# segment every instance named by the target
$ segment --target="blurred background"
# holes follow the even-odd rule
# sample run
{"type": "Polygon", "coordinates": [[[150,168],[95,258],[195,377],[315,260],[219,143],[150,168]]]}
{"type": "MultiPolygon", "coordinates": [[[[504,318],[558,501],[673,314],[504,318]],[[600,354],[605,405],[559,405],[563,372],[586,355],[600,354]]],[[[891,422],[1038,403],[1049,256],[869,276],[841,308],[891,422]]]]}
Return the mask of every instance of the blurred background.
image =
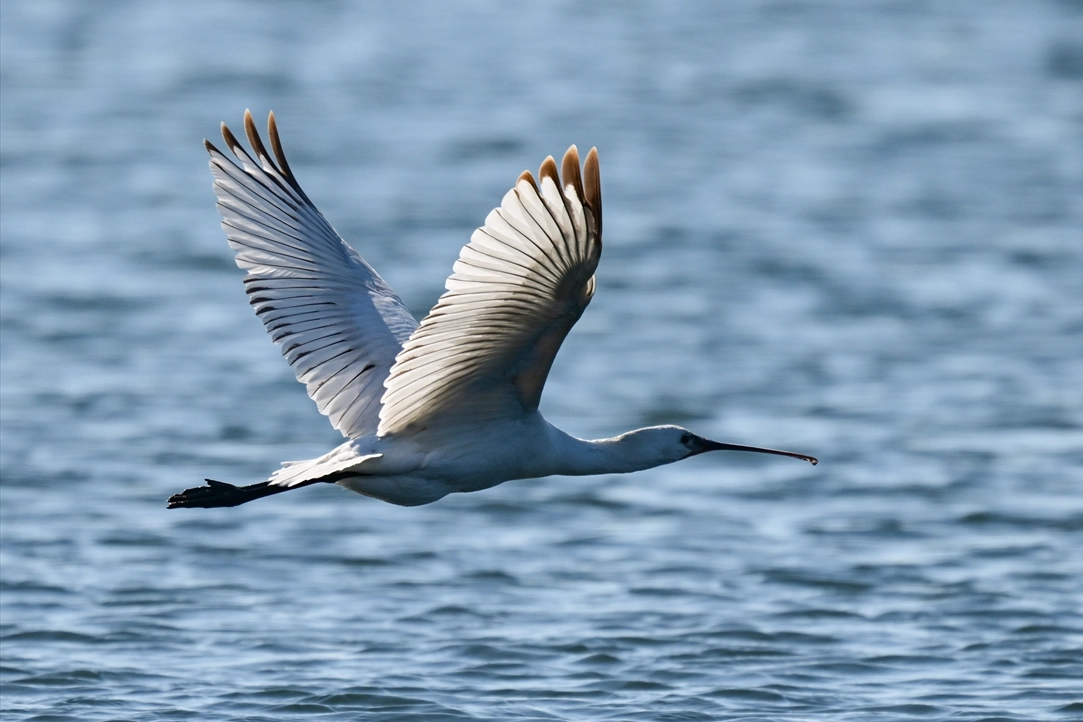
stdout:
{"type": "Polygon", "coordinates": [[[0,278],[2,442],[0,446],[0,675],[4,720],[583,719],[1078,719],[1083,713],[1083,7],[1079,1],[465,3],[103,2],[6,0],[0,8],[0,278]],[[331,488],[308,488],[234,509],[165,511],[165,497],[208,477],[253,484],[286,460],[313,457],[339,443],[250,311],[219,224],[201,139],[217,139],[220,120],[239,130],[245,107],[261,119],[274,109],[295,174],[324,214],[422,317],[438,296],[460,247],[520,173],[573,144],[599,147],[607,219],[597,296],[558,356],[542,403],[549,420],[580,437],[610,436],[640,425],[679,422],[708,437],[815,453],[822,464],[719,453],[635,475],[521,481],[409,510],[331,488]]]}

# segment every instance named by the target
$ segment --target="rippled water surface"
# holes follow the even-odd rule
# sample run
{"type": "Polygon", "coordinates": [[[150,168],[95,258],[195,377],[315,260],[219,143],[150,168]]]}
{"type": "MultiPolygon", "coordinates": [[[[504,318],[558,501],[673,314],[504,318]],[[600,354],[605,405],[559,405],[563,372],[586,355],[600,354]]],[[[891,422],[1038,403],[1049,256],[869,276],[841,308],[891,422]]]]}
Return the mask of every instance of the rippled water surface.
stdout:
{"type": "Polygon", "coordinates": [[[0,625],[3,720],[656,720],[1083,719],[1083,6],[1078,2],[255,3],[3,2],[2,55],[2,491],[0,625]],[[525,481],[403,510],[332,488],[307,488],[233,509],[166,511],[165,497],[208,476],[252,484],[287,459],[312,457],[338,443],[250,312],[217,219],[201,141],[248,108],[276,111],[296,173],[324,213],[421,315],[437,297],[458,250],[521,170],[573,143],[599,146],[606,199],[606,241],[596,298],[558,357],[542,405],[551,421],[580,436],[608,436],[639,425],[674,421],[710,437],[807,451],[822,458],[817,468],[791,460],[718,453],[636,475],[525,481]]]}

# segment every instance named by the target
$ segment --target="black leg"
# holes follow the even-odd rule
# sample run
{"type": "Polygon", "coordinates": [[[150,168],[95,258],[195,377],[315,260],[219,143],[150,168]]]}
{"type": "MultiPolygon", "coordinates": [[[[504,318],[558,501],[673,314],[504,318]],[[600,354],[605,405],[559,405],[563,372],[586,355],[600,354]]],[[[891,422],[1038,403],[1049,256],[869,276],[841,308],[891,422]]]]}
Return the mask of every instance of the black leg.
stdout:
{"type": "Polygon", "coordinates": [[[170,497],[167,503],[167,508],[200,508],[233,507],[250,501],[290,490],[298,487],[273,486],[266,482],[240,487],[206,478],[208,485],[187,489],[170,497]]]}
{"type": "Polygon", "coordinates": [[[207,486],[190,488],[170,497],[167,502],[167,508],[204,508],[233,507],[250,501],[318,483],[334,483],[338,480],[355,475],[347,472],[339,472],[317,479],[313,479],[291,486],[283,486],[271,485],[268,481],[240,487],[227,483],[209,479],[205,479],[207,486]]]}

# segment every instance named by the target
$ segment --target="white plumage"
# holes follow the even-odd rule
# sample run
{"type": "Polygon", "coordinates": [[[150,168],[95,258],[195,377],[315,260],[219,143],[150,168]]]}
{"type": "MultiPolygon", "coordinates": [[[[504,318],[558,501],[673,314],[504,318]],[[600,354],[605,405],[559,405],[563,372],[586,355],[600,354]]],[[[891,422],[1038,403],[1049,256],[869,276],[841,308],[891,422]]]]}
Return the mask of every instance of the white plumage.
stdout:
{"type": "Polygon", "coordinates": [[[259,136],[249,112],[244,123],[254,158],[223,124],[222,135],[236,162],[206,141],[223,226],[239,267],[247,272],[244,281],[251,305],[320,410],[349,441],[319,459],[286,463],[265,482],[241,487],[214,481],[170,497],[169,507],[230,506],[311,483],[333,482],[363,494],[406,506],[432,502],[451,492],[480,490],[511,479],[550,475],[624,472],[648,468],[711,450],[757,451],[817,461],[797,453],[711,442],[676,426],[654,427],[599,441],[576,440],[548,424],[537,410],[545,379],[560,345],[591,299],[601,248],[601,194],[597,152],[592,148],[582,168],[574,145],[565,153],[560,173],[552,156],[543,162],[537,178],[525,171],[460,253],[442,297],[419,325],[384,280],[340,237],[299,187],[282,151],[273,113],[267,122],[273,160],[259,136]]]}

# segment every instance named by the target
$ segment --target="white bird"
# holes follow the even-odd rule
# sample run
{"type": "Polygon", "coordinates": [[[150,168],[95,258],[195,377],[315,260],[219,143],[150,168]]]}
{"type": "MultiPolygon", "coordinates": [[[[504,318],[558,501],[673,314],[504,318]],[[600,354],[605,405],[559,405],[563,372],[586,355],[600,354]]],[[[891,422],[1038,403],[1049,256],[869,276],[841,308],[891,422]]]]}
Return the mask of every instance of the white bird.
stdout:
{"type": "Polygon", "coordinates": [[[451,493],[482,490],[512,479],[633,472],[671,463],[706,451],[731,450],[784,455],[817,464],[814,457],[791,452],[711,441],[677,426],[649,427],[602,440],[578,440],[548,423],[538,410],[542,388],[559,347],[592,298],[602,243],[602,205],[597,151],[591,149],[582,168],[574,144],[564,155],[560,174],[552,156],[543,161],[537,178],[525,171],[461,251],[442,297],[419,325],[391,288],[336,232],[301,189],[284,157],[273,112],[267,121],[273,160],[246,110],[245,127],[254,157],[247,152],[223,123],[222,136],[239,165],[205,140],[223,227],[241,269],[251,305],[320,410],[348,440],[321,458],[285,463],[264,482],[239,487],[214,480],[170,497],[168,507],[224,507],[320,482],[334,483],[364,495],[405,506],[429,504],[451,493]]]}

